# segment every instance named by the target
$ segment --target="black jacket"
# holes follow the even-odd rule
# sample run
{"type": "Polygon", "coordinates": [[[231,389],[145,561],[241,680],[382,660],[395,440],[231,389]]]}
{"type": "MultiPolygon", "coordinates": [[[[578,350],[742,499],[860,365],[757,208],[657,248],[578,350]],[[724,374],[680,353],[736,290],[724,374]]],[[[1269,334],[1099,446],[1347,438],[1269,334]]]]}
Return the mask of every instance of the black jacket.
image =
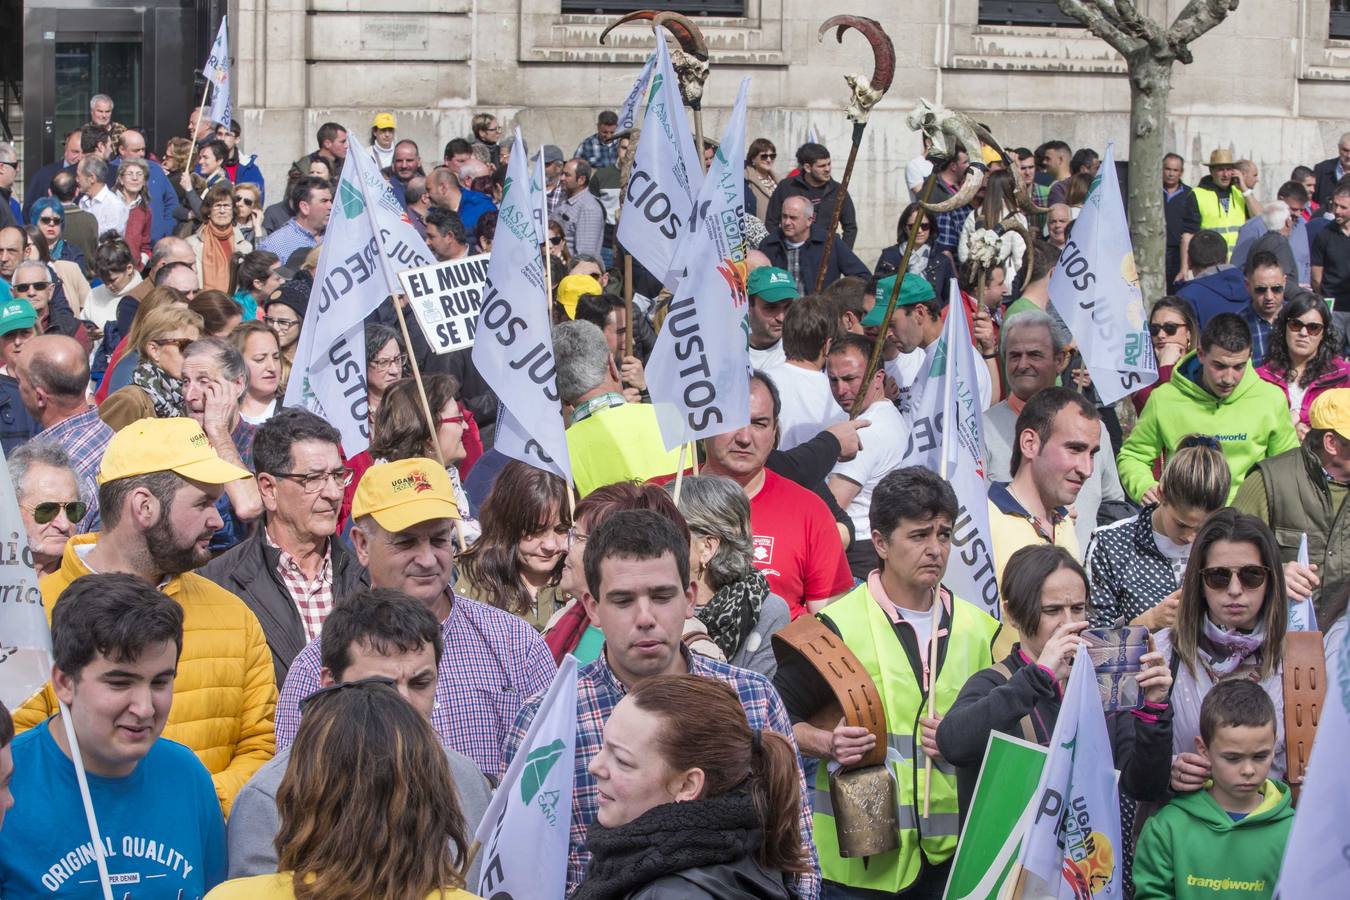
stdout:
{"type": "Polygon", "coordinates": [[[1336,167],[1339,161],[1338,157],[1333,157],[1315,165],[1313,171],[1315,178],[1314,199],[1321,208],[1328,208],[1331,202],[1332,194],[1337,183],[1336,172],[1336,167]]]}
{"type": "Polygon", "coordinates": [[[1171,563],[1158,548],[1154,537],[1152,516],[1157,504],[1146,506],[1138,515],[1094,530],[1086,555],[1086,566],[1090,575],[1090,619],[1095,627],[1110,627],[1117,618],[1124,617],[1128,623],[1155,606],[1179,587],[1178,578],[1171,563]]]}
{"type": "MultiPolygon", "coordinates": [[[[804,294],[814,293],[815,284],[824,254],[825,228],[818,223],[812,227],[810,238],[801,248],[800,271],[804,294]]],[[[827,287],[843,276],[857,276],[865,279],[870,278],[871,273],[866,266],[853,252],[845,242],[836,239],[833,244],[823,285],[827,287]]],[[[788,270],[788,250],[780,229],[773,229],[759,248],[769,259],[774,266],[788,270]]]]}
{"type": "MultiPolygon", "coordinates": [[[[810,200],[815,208],[815,222],[824,232],[829,228],[840,193],[840,183],[833,179],[821,186],[812,186],[807,183],[803,174],[799,173],[780,180],[770,198],[767,209],[761,218],[770,233],[777,232],[783,201],[792,196],[803,196],[810,200]]],[[[854,245],[858,230],[855,210],[851,196],[845,196],[839,223],[844,241],[851,249],[854,245]]]]}
{"type": "MultiPolygon", "coordinates": [[[[264,527],[256,527],[250,537],[225,552],[200,569],[200,574],[239,597],[259,619],[273,657],[277,685],[283,684],[291,663],[308,642],[298,609],[277,574],[279,550],[267,544],[264,527]]],[[[334,538],[329,541],[332,554],[334,602],[349,594],[369,587],[369,575],[352,554],[343,547],[341,540],[334,538]]]]}
{"type": "Polygon", "coordinates": [[[789,900],[793,897],[780,876],[770,874],[752,858],[744,857],[734,862],[696,867],[663,877],[628,895],[629,900],[735,900],[789,900]]]}

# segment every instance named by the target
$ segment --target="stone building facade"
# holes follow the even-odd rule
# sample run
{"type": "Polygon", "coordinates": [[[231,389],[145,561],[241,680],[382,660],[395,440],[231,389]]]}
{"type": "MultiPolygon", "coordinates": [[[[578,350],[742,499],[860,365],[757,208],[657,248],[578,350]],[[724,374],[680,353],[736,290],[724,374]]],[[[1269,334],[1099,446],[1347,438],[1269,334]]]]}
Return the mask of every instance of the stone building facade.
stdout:
{"type": "MultiPolygon", "coordinates": [[[[596,112],[621,103],[653,41],[640,24],[617,30],[602,47],[597,36],[629,3],[610,14],[563,12],[583,6],[575,0],[238,0],[230,5],[234,47],[235,108],[244,126],[246,147],[273,164],[265,171],[270,184],[282,184],[285,162],[312,148],[317,125],[330,120],[343,123],[366,143],[375,112],[394,112],[400,136],[418,141],[425,161],[437,161],[448,138],[467,135],[473,113],[490,111],[532,143],[557,143],[569,154],[592,129],[596,112]]],[[[816,28],[828,15],[849,11],[879,19],[896,44],[897,69],[893,87],[871,117],[851,190],[859,206],[859,251],[866,262],[894,238],[896,217],[907,198],[901,175],[905,164],[921,147],[903,121],[919,97],[975,114],[1009,145],[1033,146],[1051,137],[1098,149],[1115,140],[1118,159],[1128,157],[1128,86],[1122,59],[1083,28],[995,23],[1014,3],[979,0],[858,0],[849,8],[800,0],[740,0],[743,16],[699,19],[711,49],[712,71],[705,94],[706,133],[719,137],[742,75],[752,75],[748,137],[766,136],[778,146],[780,173],[790,167],[792,152],[812,127],[832,150],[841,174],[851,129],[841,110],[847,98],[844,73],[871,71],[871,50],[857,32],[819,43],[816,28]]],[[[1337,137],[1350,126],[1350,42],[1332,36],[1343,0],[1243,0],[1237,12],[1194,45],[1194,64],[1176,67],[1166,144],[1187,158],[1186,181],[1197,180],[1210,150],[1221,146],[1260,165],[1263,196],[1271,196],[1293,166],[1334,156],[1337,137]]],[[[1173,19],[1186,0],[1135,0],[1154,19],[1173,19]]]]}

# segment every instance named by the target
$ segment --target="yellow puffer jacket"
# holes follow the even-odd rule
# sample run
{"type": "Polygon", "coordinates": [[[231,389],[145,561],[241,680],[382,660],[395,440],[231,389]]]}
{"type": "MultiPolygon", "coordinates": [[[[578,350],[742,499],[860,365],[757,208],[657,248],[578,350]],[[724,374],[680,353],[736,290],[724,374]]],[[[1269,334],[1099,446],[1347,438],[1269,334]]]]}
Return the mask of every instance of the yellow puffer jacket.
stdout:
{"type": "MultiPolygon", "coordinates": [[[[277,694],[270,651],[257,618],[239,598],[197,574],[189,573],[171,579],[162,589],[184,609],[184,642],[175,681],[173,705],[163,736],[189,746],[211,774],[224,813],[228,816],[233,799],[254,773],[275,754],[274,713],[277,694]]],[[[40,586],[49,620],[54,602],[75,579],[92,573],[79,554],[97,542],[98,534],[74,536],[67,544],[59,570],[41,579],[40,586]]],[[[14,713],[15,726],[20,732],[36,725],[59,710],[50,685],[14,713]]]]}

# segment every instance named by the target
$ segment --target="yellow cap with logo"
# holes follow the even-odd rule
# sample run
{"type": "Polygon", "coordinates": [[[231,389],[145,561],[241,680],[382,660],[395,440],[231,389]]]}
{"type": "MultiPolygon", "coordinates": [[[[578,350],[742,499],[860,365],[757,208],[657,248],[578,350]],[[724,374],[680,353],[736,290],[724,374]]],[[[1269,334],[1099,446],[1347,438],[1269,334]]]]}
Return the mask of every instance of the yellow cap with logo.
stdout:
{"type": "Polygon", "coordinates": [[[430,459],[415,457],[393,462],[374,465],[365,472],[359,483],[353,499],[352,514],[355,519],[371,514],[385,531],[397,533],[428,520],[460,518],[452,483],[444,467],[430,459]]]}
{"type": "Polygon", "coordinates": [[[144,418],[127,425],[113,436],[103,456],[97,478],[98,484],[156,472],[171,471],[185,478],[207,484],[223,484],[251,477],[251,473],[220,458],[212,447],[200,425],[190,417],[144,418]]]}
{"type": "Polygon", "coordinates": [[[1312,429],[1333,431],[1346,440],[1350,440],[1350,389],[1340,388],[1325,391],[1314,400],[1309,410],[1309,423],[1312,429]]]}

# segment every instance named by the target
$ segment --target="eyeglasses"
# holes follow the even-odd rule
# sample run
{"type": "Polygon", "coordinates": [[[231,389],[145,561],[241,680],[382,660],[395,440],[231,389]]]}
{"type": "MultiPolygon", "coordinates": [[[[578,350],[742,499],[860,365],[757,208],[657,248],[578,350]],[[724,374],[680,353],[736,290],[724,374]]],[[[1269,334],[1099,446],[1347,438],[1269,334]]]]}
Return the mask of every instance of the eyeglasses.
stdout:
{"type": "Polygon", "coordinates": [[[63,502],[53,501],[39,503],[29,509],[33,516],[35,522],[40,525],[44,525],[53,521],[60,511],[64,509],[66,517],[71,523],[79,523],[85,517],[88,507],[84,502],[78,501],[63,502]]]}
{"type": "Polygon", "coordinates": [[[212,205],[212,210],[217,210],[232,211],[234,204],[231,200],[223,200],[212,205]]]}
{"type": "Polygon", "coordinates": [[[28,283],[13,283],[12,288],[15,293],[26,293],[30,291],[46,291],[52,283],[48,281],[39,281],[28,283]]]}
{"type": "Polygon", "coordinates": [[[767,160],[771,161],[776,160],[776,153],[763,153],[759,154],[759,159],[767,160]]]}
{"type": "Polygon", "coordinates": [[[406,362],[406,355],[397,355],[399,356],[378,358],[372,359],[370,365],[376,369],[382,369],[397,368],[401,370],[406,362]]]}
{"type": "MultiPolygon", "coordinates": [[[[1319,337],[1323,332],[1325,327],[1323,323],[1291,319],[1287,323],[1287,331],[1290,333],[1300,333],[1305,332],[1312,337],[1319,337]]],[[[16,285],[14,289],[19,290],[20,286],[16,285]]]]}
{"type": "MultiPolygon", "coordinates": [[[[931,230],[931,226],[926,218],[919,221],[917,226],[918,230],[925,230],[923,231],[931,230]]],[[[903,226],[905,230],[915,228],[915,224],[912,220],[903,226]]]]}
{"type": "Polygon", "coordinates": [[[39,217],[39,224],[56,226],[63,224],[63,219],[59,217],[43,216],[39,217]]]}
{"type": "Polygon", "coordinates": [[[299,703],[299,708],[302,714],[314,702],[348,689],[363,689],[368,687],[381,686],[396,688],[396,682],[392,679],[381,676],[374,676],[354,681],[337,683],[317,690],[301,699],[299,703]]]}
{"type": "Polygon", "coordinates": [[[159,346],[173,346],[177,348],[180,353],[184,353],[188,346],[195,342],[193,338],[183,338],[169,339],[164,339],[151,341],[159,346]]]}
{"type": "Polygon", "coordinates": [[[8,165],[17,171],[18,167],[18,163],[5,160],[0,160],[0,166],[8,165]]]}
{"type": "Polygon", "coordinates": [[[344,489],[350,485],[353,479],[353,473],[348,469],[344,468],[324,472],[310,473],[292,473],[282,472],[272,473],[277,477],[295,480],[302,488],[304,493],[311,494],[318,493],[330,480],[339,487],[344,489]]]}
{"type": "Polygon", "coordinates": [[[1229,587],[1234,576],[1238,578],[1242,588],[1250,590],[1262,587],[1266,582],[1271,570],[1263,565],[1245,565],[1235,569],[1228,567],[1209,567],[1201,570],[1201,576],[1206,586],[1214,590],[1224,590],[1229,587]]]}
{"type": "Polygon", "coordinates": [[[1150,323],[1148,326],[1148,331],[1151,336],[1156,337],[1161,333],[1169,337],[1175,336],[1180,329],[1189,327],[1184,323],[1167,322],[1169,323],[1150,323]]]}
{"type": "Polygon", "coordinates": [[[1260,286],[1253,286],[1253,293],[1260,295],[1266,294],[1279,295],[1283,294],[1284,290],[1284,285],[1260,286]]]}
{"type": "Polygon", "coordinates": [[[299,320],[288,320],[265,316],[262,321],[270,327],[283,331],[286,331],[300,324],[299,320]]]}
{"type": "Polygon", "coordinates": [[[588,535],[576,527],[571,527],[567,533],[569,550],[574,546],[584,544],[588,539],[588,535]]]}
{"type": "Polygon", "coordinates": [[[463,415],[453,416],[438,419],[438,425],[457,424],[462,424],[465,422],[465,418],[463,415]]]}

